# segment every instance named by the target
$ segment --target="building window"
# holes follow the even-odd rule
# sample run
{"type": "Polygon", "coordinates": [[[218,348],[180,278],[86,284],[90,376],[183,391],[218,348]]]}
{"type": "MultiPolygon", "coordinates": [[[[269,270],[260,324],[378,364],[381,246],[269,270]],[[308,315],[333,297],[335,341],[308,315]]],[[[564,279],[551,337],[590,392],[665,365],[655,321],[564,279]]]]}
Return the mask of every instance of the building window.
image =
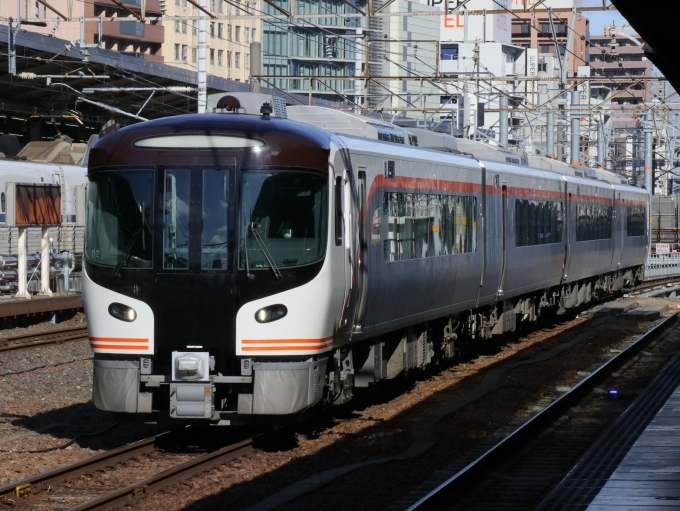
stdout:
{"type": "Polygon", "coordinates": [[[181,24],[182,33],[185,34],[187,33],[187,23],[186,21],[182,21],[181,24]]]}
{"type": "Polygon", "coordinates": [[[458,60],[458,56],[459,48],[457,44],[452,45],[441,45],[440,56],[441,60],[458,60]]]}
{"type": "Polygon", "coordinates": [[[227,27],[227,37],[228,41],[231,41],[232,39],[232,28],[230,24],[228,24],[227,27]]]}
{"type": "Polygon", "coordinates": [[[245,53],[244,59],[244,68],[249,70],[250,60],[249,56],[250,57],[249,53],[245,53]]]}
{"type": "Polygon", "coordinates": [[[180,33],[180,22],[179,20],[175,20],[174,26],[174,30],[176,33],[180,33]]]}
{"type": "Polygon", "coordinates": [[[182,7],[186,9],[187,7],[187,0],[182,0],[182,7]]]}
{"type": "Polygon", "coordinates": [[[197,48],[192,48],[192,62],[195,63],[197,62],[197,48]]]}
{"type": "Polygon", "coordinates": [[[542,94],[547,94],[548,92],[548,88],[547,84],[539,84],[538,89],[539,93],[542,94]]]}
{"type": "Polygon", "coordinates": [[[192,25],[192,33],[193,35],[197,35],[197,22],[194,22],[192,25]]]}
{"type": "Polygon", "coordinates": [[[224,54],[223,50],[218,50],[218,66],[223,66],[224,64],[224,54]]]}
{"type": "Polygon", "coordinates": [[[215,10],[215,0],[211,0],[210,3],[211,12],[215,12],[216,8],[215,10]]]}
{"type": "Polygon", "coordinates": [[[210,24],[210,37],[213,38],[215,37],[215,24],[216,23],[212,22],[210,24]]]}
{"type": "Polygon", "coordinates": [[[232,51],[227,51],[227,67],[230,68],[232,67],[232,51]]]}
{"type": "Polygon", "coordinates": [[[236,26],[235,29],[235,40],[236,42],[240,42],[240,32],[241,28],[240,26],[236,26]]]}
{"type": "Polygon", "coordinates": [[[240,57],[241,53],[240,52],[236,52],[235,55],[235,66],[236,68],[240,68],[240,57]]]}
{"type": "Polygon", "coordinates": [[[210,49],[210,65],[214,65],[215,63],[215,51],[214,49],[210,49]]]}
{"type": "Polygon", "coordinates": [[[223,39],[224,36],[223,29],[224,28],[223,23],[219,23],[218,26],[218,37],[219,39],[223,39]]]}
{"type": "Polygon", "coordinates": [[[245,43],[249,43],[249,29],[250,28],[246,27],[244,29],[244,37],[245,43]]]}
{"type": "Polygon", "coordinates": [[[180,60],[180,44],[175,44],[175,60],[180,60]]]}
{"type": "Polygon", "coordinates": [[[185,63],[188,59],[188,49],[187,45],[182,45],[182,59],[185,63]]]}
{"type": "Polygon", "coordinates": [[[256,30],[257,29],[253,28],[251,34],[251,40],[254,42],[256,42],[256,30]]]}
{"type": "Polygon", "coordinates": [[[179,6],[180,4],[180,0],[175,0],[175,5],[179,6]]]}
{"type": "Polygon", "coordinates": [[[223,13],[223,4],[222,0],[218,0],[218,11],[219,13],[223,13]]]}
{"type": "Polygon", "coordinates": [[[539,53],[552,53],[553,46],[549,44],[543,44],[539,45],[539,53]]]}

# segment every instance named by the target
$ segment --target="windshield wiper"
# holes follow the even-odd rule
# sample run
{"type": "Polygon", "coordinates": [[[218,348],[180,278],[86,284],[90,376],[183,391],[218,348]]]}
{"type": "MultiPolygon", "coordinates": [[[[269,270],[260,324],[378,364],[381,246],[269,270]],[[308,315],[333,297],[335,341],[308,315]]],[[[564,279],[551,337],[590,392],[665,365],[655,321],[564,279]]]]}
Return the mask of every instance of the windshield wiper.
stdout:
{"type": "Polygon", "coordinates": [[[261,237],[259,232],[255,228],[251,222],[250,229],[255,239],[262,250],[269,265],[273,273],[276,280],[282,279],[282,275],[278,267],[274,261],[270,253],[266,247],[261,237]]]}
{"type": "Polygon", "coordinates": [[[142,231],[142,227],[138,227],[135,231],[124,249],[122,257],[114,269],[113,276],[118,276],[122,267],[126,263],[129,258],[129,253],[131,250],[134,243],[142,231]]]}
{"type": "Polygon", "coordinates": [[[248,280],[255,277],[251,274],[249,269],[248,248],[247,246],[248,242],[248,230],[246,229],[245,235],[243,239],[244,243],[245,263],[246,276],[248,280]]]}

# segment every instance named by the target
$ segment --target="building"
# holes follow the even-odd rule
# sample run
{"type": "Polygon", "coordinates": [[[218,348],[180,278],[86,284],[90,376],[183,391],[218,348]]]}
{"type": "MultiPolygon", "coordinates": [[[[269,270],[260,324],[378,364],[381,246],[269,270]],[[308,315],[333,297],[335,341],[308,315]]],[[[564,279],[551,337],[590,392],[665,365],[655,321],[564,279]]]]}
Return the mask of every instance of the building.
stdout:
{"type": "MultiPolygon", "coordinates": [[[[22,11],[17,13],[17,4],[8,2],[0,2],[0,17],[17,19],[58,17],[63,16],[76,21],[64,21],[51,22],[43,26],[32,24],[22,24],[22,29],[67,40],[83,48],[84,45],[97,45],[102,48],[158,62],[163,62],[164,50],[164,30],[162,25],[155,21],[140,22],[137,17],[141,10],[141,0],[124,0],[117,2],[110,0],[94,0],[90,2],[73,2],[69,0],[51,0],[50,4],[56,12],[37,2],[18,3],[22,11]],[[76,20],[81,17],[100,17],[104,18],[117,17],[125,17],[126,21],[118,21],[84,22],[76,20]]],[[[145,11],[148,16],[161,16],[160,0],[145,0],[145,11]]]]}
{"type": "MultiPolygon", "coordinates": [[[[352,14],[357,12],[343,0],[300,0],[294,2],[295,14],[319,14],[319,18],[291,18],[287,21],[264,19],[262,27],[263,76],[353,77],[360,73],[365,51],[363,42],[357,42],[357,34],[362,35],[362,28],[357,18],[323,17],[324,14],[352,14]],[[358,65],[360,71],[355,74],[358,65]]],[[[321,98],[326,97],[334,98],[354,96],[357,92],[353,80],[327,80],[321,81],[305,78],[296,79],[277,78],[268,80],[275,86],[288,92],[298,92],[321,98]]],[[[291,0],[282,0],[275,4],[288,13],[291,8],[291,0]]],[[[266,14],[281,15],[279,11],[270,4],[265,4],[263,9],[266,14]]],[[[365,8],[365,0],[357,6],[365,8]]]]}
{"type": "Polygon", "coordinates": [[[646,102],[651,100],[654,94],[652,82],[635,83],[636,78],[643,76],[653,76],[654,65],[644,54],[644,41],[637,35],[630,36],[619,32],[614,38],[608,35],[591,36],[591,65],[594,77],[605,77],[627,78],[626,80],[614,82],[605,79],[593,83],[606,85],[613,89],[612,102],[618,104],[637,104],[646,102]],[[615,46],[611,47],[614,40],[615,46]]]}
{"type": "Polygon", "coordinates": [[[578,67],[588,65],[590,61],[590,44],[589,20],[582,15],[569,13],[559,13],[553,14],[552,23],[547,13],[527,13],[521,12],[512,17],[512,41],[515,45],[538,50],[538,73],[554,74],[555,68],[549,64],[553,61],[558,64],[557,68],[558,72],[566,72],[568,76],[577,76],[578,67]],[[564,68],[565,57],[566,53],[566,65],[564,68]],[[569,31],[573,31],[570,38],[569,31]]]}
{"type": "MultiPolygon", "coordinates": [[[[260,14],[260,0],[228,3],[221,0],[210,0],[208,6],[209,11],[218,16],[217,20],[207,22],[207,72],[216,76],[242,82],[248,82],[250,75],[250,43],[259,41],[262,33],[260,19],[251,16],[260,14]]],[[[192,20],[183,21],[176,20],[163,22],[165,29],[165,42],[163,49],[166,63],[197,72],[198,60],[198,21],[192,20]]],[[[168,0],[167,14],[173,16],[198,16],[200,11],[185,0],[168,0]]]]}

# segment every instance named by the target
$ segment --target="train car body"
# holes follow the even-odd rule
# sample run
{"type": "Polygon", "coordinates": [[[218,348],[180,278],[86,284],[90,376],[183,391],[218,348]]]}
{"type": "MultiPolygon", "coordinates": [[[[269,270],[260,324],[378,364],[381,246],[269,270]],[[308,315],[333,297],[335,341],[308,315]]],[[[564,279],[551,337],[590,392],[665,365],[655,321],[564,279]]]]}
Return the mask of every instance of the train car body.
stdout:
{"type": "MultiPolygon", "coordinates": [[[[17,288],[17,256],[19,252],[19,228],[13,221],[16,216],[13,211],[16,206],[13,193],[15,185],[51,185],[58,188],[60,201],[59,224],[49,226],[48,236],[51,240],[51,274],[54,291],[79,291],[81,282],[78,272],[72,271],[79,268],[84,246],[86,167],[80,165],[45,161],[53,158],[54,148],[69,150],[70,140],[56,140],[52,142],[30,142],[19,155],[36,156],[38,160],[15,158],[0,158],[0,292],[14,292],[17,288]],[[70,282],[63,282],[63,264],[69,265],[71,271],[66,273],[70,282]]],[[[26,251],[29,255],[28,260],[29,283],[28,292],[41,292],[39,273],[39,255],[42,239],[42,229],[38,226],[26,227],[26,251]]],[[[77,144],[82,151],[77,153],[81,159],[85,144],[77,144]]]]}
{"type": "Polygon", "coordinates": [[[544,310],[563,312],[638,279],[647,252],[648,193],[638,188],[410,146],[333,133],[297,122],[265,116],[207,114],[167,118],[132,126],[100,139],[90,153],[84,295],[90,340],[95,355],[93,401],[98,408],[149,421],[200,421],[231,425],[276,420],[295,415],[324,399],[337,403],[350,400],[355,389],[453,355],[458,338],[480,339],[515,330],[520,322],[536,320],[544,310]]]}

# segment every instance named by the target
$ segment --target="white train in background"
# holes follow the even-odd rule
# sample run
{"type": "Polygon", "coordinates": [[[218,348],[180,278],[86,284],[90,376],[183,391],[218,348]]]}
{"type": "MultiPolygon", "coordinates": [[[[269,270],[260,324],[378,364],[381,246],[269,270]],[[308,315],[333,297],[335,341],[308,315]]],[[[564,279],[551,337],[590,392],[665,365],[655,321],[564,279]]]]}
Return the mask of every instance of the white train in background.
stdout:
{"type": "MultiPolygon", "coordinates": [[[[51,189],[52,196],[58,197],[58,212],[59,222],[49,226],[47,235],[50,243],[50,287],[53,292],[80,291],[80,272],[84,240],[87,145],[74,143],[66,136],[61,136],[52,141],[29,142],[15,156],[7,156],[0,151],[0,294],[17,293],[19,281],[18,273],[20,246],[20,228],[17,224],[16,199],[17,187],[28,189],[51,189]]],[[[42,227],[26,227],[27,292],[38,293],[42,291],[40,267],[41,257],[42,227]]],[[[19,144],[7,139],[14,135],[1,135],[0,148],[19,144]]]]}

